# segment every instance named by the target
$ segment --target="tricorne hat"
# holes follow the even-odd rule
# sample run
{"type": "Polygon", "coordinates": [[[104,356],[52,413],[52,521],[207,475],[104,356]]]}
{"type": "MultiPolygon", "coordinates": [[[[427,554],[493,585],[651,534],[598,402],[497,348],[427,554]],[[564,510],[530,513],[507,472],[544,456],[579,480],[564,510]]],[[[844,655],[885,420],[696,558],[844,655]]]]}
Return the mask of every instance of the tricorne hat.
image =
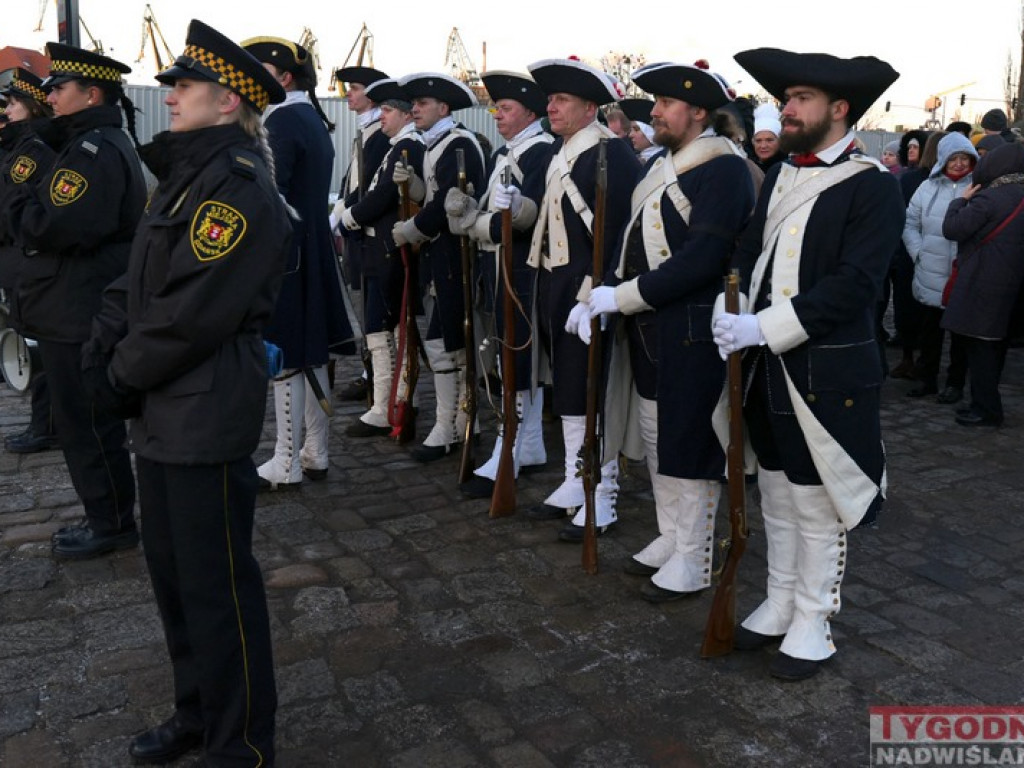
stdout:
{"type": "Polygon", "coordinates": [[[282,71],[290,72],[295,76],[304,76],[315,85],[316,81],[316,64],[310,52],[304,47],[287,39],[267,36],[261,36],[243,40],[239,45],[260,62],[272,64],[282,71]]]}
{"type": "Polygon", "coordinates": [[[640,68],[631,75],[632,81],[650,94],[681,100],[691,105],[711,110],[716,109],[735,99],[735,94],[726,81],[719,75],[710,71],[707,61],[702,59],[691,65],[668,62],[653,63],[640,68]]]}
{"type": "Polygon", "coordinates": [[[476,96],[466,84],[459,80],[446,74],[433,72],[426,72],[407,75],[397,80],[410,99],[425,98],[433,98],[447,104],[452,111],[467,108],[479,104],[476,96]]]}
{"type": "Polygon", "coordinates": [[[502,70],[492,70],[482,74],[481,78],[491,98],[495,102],[505,99],[517,101],[540,118],[546,113],[547,95],[541,88],[530,76],[520,73],[502,70]]]}
{"type": "MultiPolygon", "coordinates": [[[[366,87],[365,94],[374,103],[382,105],[388,105],[407,113],[411,110],[411,99],[405,91],[399,84],[397,80],[391,78],[377,79],[366,87]]],[[[347,82],[357,82],[353,80],[347,82]]]]}
{"type": "Polygon", "coordinates": [[[132,72],[130,67],[116,60],[88,50],[55,42],[47,42],[46,47],[50,62],[49,75],[41,84],[45,91],[55,86],[75,79],[88,80],[121,85],[123,75],[132,72]]]}
{"type": "Polygon", "coordinates": [[[172,66],[156,75],[158,81],[165,84],[172,84],[179,79],[195,79],[215,82],[237,93],[261,113],[268,104],[283,102],[285,98],[284,89],[262,63],[242,47],[199,20],[193,19],[188,26],[185,52],[176,58],[172,66]]]}
{"type": "Polygon", "coordinates": [[[388,79],[388,75],[382,71],[371,67],[363,66],[349,66],[337,69],[334,74],[337,80],[342,83],[356,83],[365,86],[369,86],[378,81],[388,79]]]}
{"type": "Polygon", "coordinates": [[[547,96],[556,93],[566,93],[594,103],[599,106],[620,101],[625,95],[621,83],[610,75],[573,58],[567,59],[547,59],[535,62],[528,66],[529,71],[538,85],[547,96]]]}
{"type": "Polygon", "coordinates": [[[821,89],[833,97],[845,100],[849,103],[849,124],[853,125],[900,75],[889,64],[873,56],[861,56],[845,59],[822,53],[797,53],[774,48],[758,48],[737,53],[734,58],[764,89],[781,102],[786,102],[786,90],[794,86],[807,86],[821,89]]]}

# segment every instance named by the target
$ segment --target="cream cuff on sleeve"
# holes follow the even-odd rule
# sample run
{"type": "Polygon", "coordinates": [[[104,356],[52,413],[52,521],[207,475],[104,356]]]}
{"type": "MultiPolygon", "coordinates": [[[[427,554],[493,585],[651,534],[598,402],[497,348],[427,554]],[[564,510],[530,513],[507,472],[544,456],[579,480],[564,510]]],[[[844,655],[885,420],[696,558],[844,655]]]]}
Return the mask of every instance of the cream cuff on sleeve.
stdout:
{"type": "Polygon", "coordinates": [[[799,320],[793,308],[792,302],[788,301],[783,303],[771,306],[757,313],[758,322],[767,345],[774,354],[781,354],[793,348],[806,341],[809,337],[799,320]]]}
{"type": "Polygon", "coordinates": [[[624,314],[633,314],[654,309],[650,305],[645,302],[641,295],[638,285],[638,277],[615,287],[615,300],[620,311],[624,314]]]}

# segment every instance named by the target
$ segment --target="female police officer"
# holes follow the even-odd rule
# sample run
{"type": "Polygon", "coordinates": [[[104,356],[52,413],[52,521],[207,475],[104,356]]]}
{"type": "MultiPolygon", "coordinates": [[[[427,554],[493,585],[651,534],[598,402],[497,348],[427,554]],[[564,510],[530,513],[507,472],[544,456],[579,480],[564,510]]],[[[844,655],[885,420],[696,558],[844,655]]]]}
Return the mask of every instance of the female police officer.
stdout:
{"type": "Polygon", "coordinates": [[[267,606],[260,570],[250,547],[258,477],[251,458],[261,434],[267,383],[266,360],[261,333],[274,309],[291,233],[285,206],[278,194],[260,120],[261,110],[284,99],[284,91],[259,62],[215,30],[193,19],[189,28],[185,53],[156,78],[169,85],[170,130],[139,151],[159,182],[134,240],[127,274],[108,290],[82,358],[87,388],[112,408],[136,408],[129,432],[137,460],[144,549],[174,669],[175,713],[170,720],[134,737],[128,750],[137,762],[165,762],[202,744],[207,764],[219,766],[272,766],[276,701],[267,606]]]}

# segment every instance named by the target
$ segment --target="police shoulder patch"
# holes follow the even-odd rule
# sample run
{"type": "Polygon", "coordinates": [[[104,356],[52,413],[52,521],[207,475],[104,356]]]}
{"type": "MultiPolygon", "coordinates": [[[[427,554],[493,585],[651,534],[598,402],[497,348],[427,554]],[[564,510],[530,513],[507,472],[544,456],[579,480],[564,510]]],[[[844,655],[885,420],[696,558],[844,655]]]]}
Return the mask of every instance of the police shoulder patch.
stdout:
{"type": "Polygon", "coordinates": [[[234,208],[222,202],[207,200],[200,205],[194,214],[190,228],[190,237],[193,250],[199,261],[204,262],[220,259],[232,251],[244,237],[248,223],[244,216],[234,208]]]}
{"type": "Polygon", "coordinates": [[[64,206],[73,203],[84,195],[89,185],[87,179],[76,171],[62,168],[57,170],[52,177],[50,188],[50,194],[51,202],[56,206],[64,206]]]}
{"type": "Polygon", "coordinates": [[[37,167],[36,161],[27,155],[21,155],[15,159],[10,170],[10,177],[15,184],[19,184],[23,183],[29,179],[35,171],[37,167]]]}

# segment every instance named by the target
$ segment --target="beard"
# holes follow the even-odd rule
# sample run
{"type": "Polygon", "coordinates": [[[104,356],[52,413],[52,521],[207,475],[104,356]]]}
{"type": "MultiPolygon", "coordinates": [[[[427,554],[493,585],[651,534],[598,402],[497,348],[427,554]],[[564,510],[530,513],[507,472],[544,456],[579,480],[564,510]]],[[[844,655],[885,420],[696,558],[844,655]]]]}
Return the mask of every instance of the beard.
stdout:
{"type": "Polygon", "coordinates": [[[813,152],[827,136],[833,125],[827,115],[818,122],[814,123],[798,123],[792,120],[783,121],[783,126],[796,125],[801,126],[795,131],[783,131],[779,138],[779,148],[781,152],[800,154],[813,152]]]}

